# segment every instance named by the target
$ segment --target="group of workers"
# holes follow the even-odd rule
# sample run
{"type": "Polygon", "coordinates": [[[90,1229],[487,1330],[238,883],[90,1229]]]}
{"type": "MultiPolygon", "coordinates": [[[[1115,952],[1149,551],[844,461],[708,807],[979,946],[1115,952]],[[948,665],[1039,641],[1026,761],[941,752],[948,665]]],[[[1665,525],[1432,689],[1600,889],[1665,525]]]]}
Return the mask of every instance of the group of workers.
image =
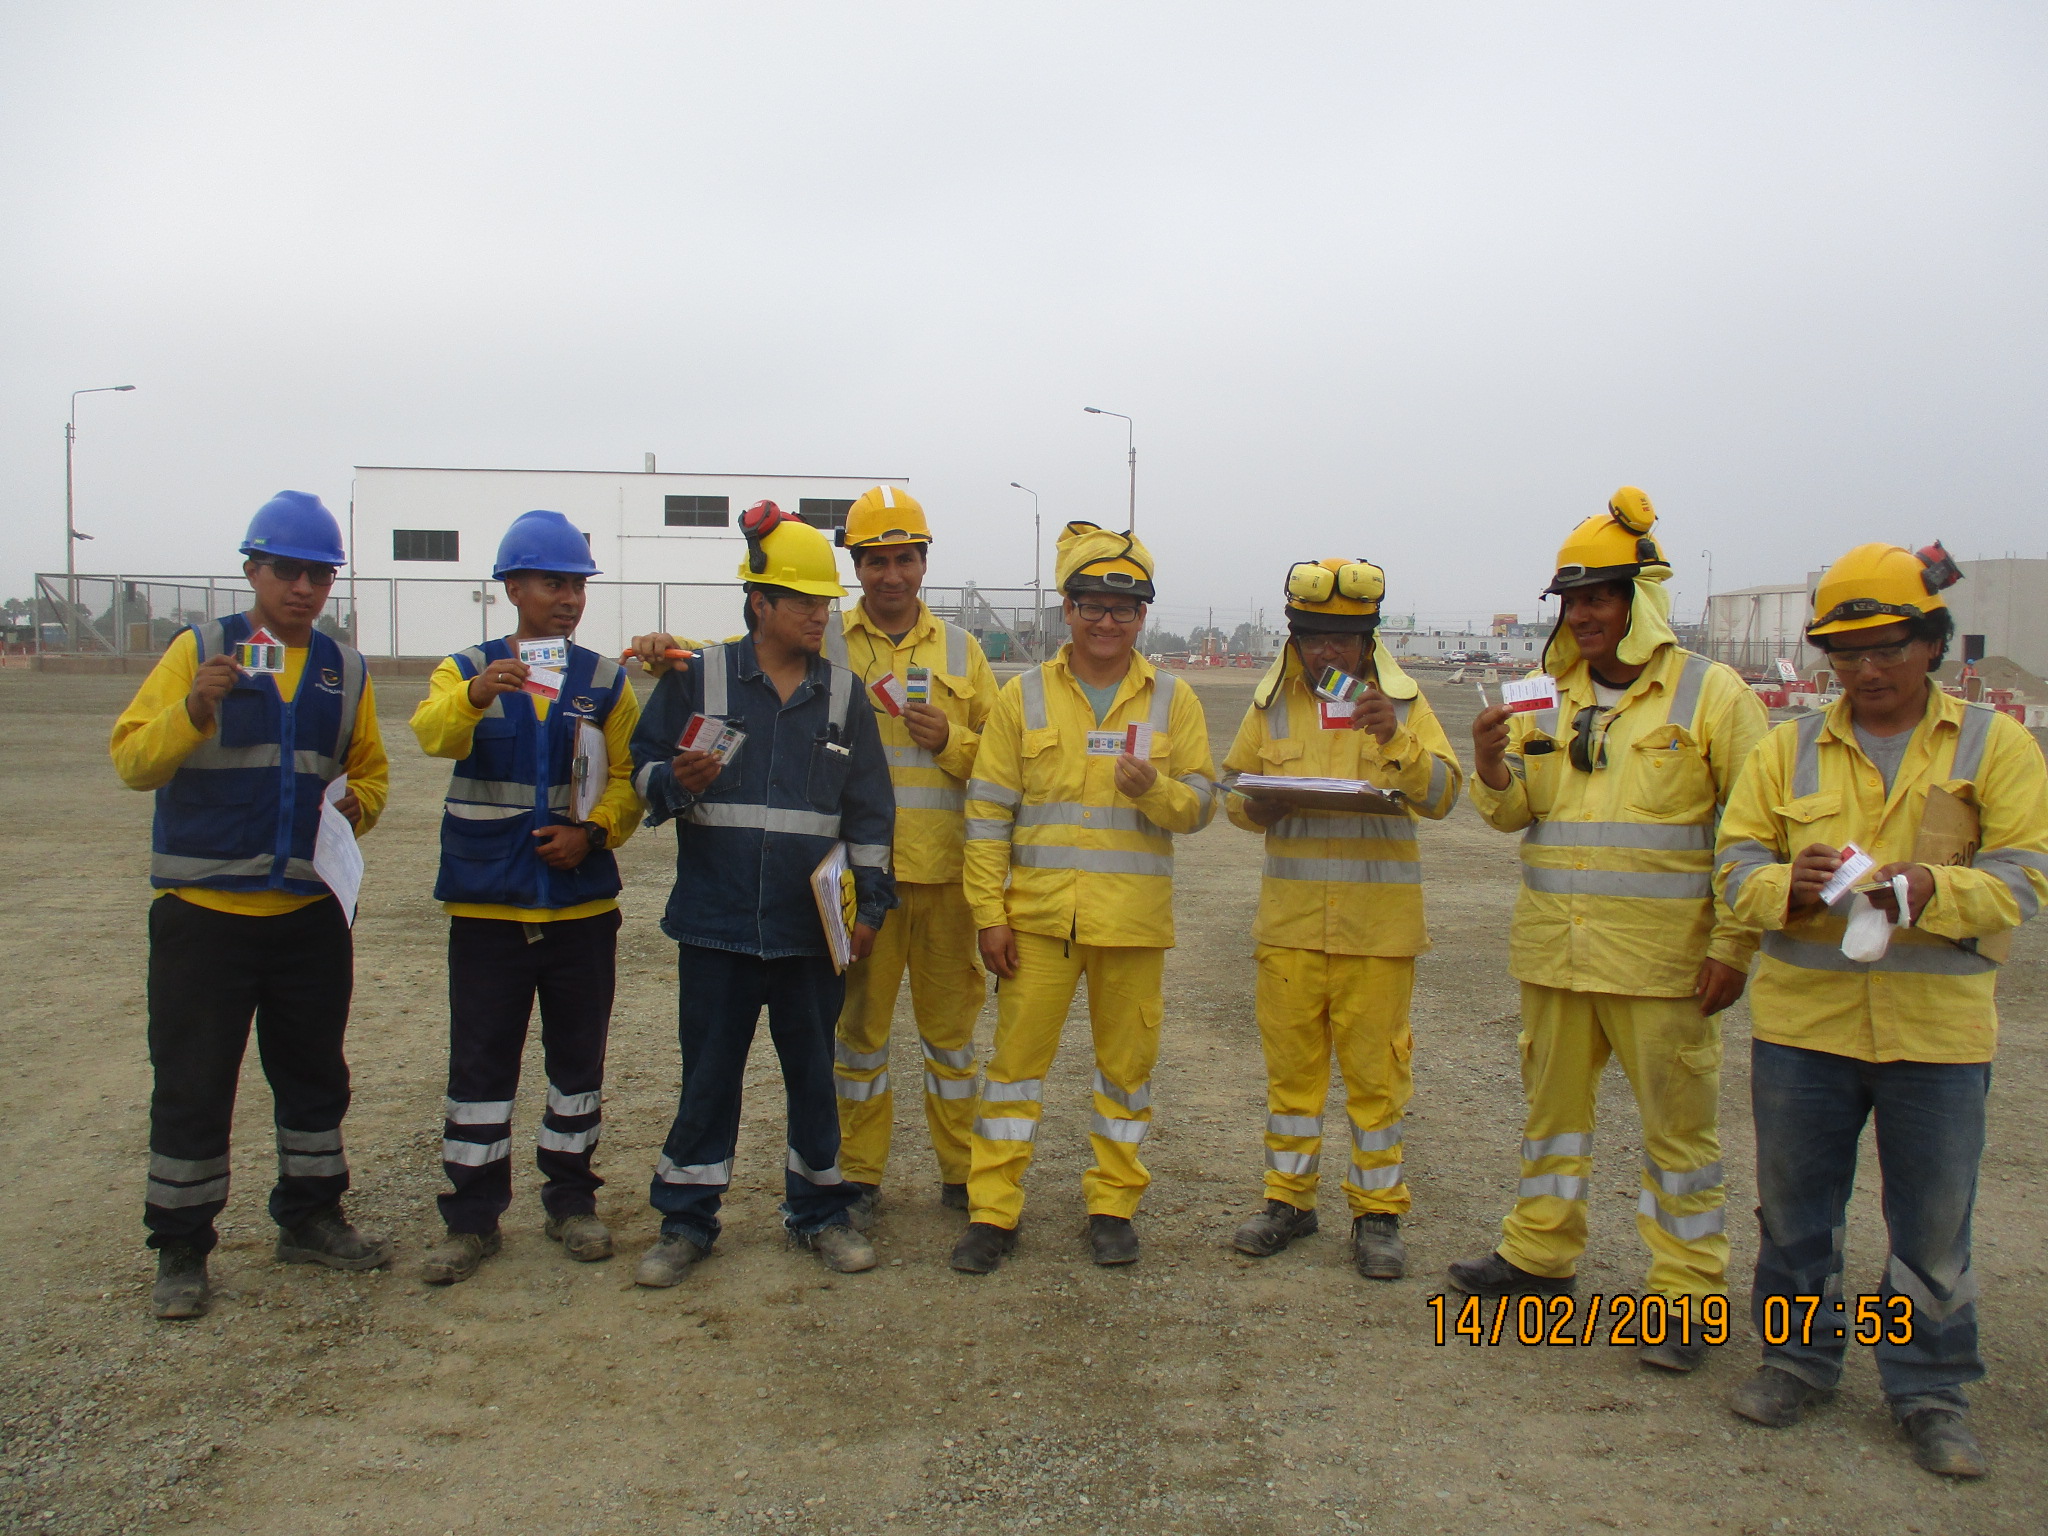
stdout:
{"type": "MultiPolygon", "coordinates": [[[[840,534],[863,594],[849,609],[827,536],[766,502],[742,515],[744,635],[704,646],[653,633],[632,649],[656,680],[644,710],[621,662],[573,643],[593,566],[586,539],[559,512],[526,512],[506,532],[494,570],[519,618],[515,633],[446,658],[410,723],[425,752],[451,761],[435,894],[448,912],[450,1022],[440,1239],[423,1259],[427,1282],[466,1281],[499,1249],[523,1046],[537,998],[548,1087],[537,1134],[546,1234],[580,1262],[614,1252],[594,1197],[619,916],[616,848],[641,824],[676,823],[676,875],[660,927],[677,945],[681,1099],[649,1185],[660,1228],[635,1280],[671,1287],[713,1250],[734,1169],[746,1058],[764,1008],[788,1098],[783,1218],[792,1240],[841,1273],[871,1269],[895,1118],[890,1025],[907,972],[941,1204],[967,1215],[950,1266],[986,1275],[1015,1248],[1050,1066],[1082,980],[1094,1050],[1085,1244],[1098,1265],[1134,1262],[1173,923],[1174,839],[1227,817],[1265,840],[1255,939],[1256,1011],[1268,1082],[1263,1198],[1232,1241],[1261,1258],[1314,1231],[1331,1057],[1343,1083],[1352,1263],[1369,1280],[1405,1275],[1403,1117],[1411,1095],[1414,958],[1425,950],[1418,821],[1449,815],[1466,776],[1427,698],[1376,636],[1386,577],[1364,558],[1302,559],[1285,573],[1288,644],[1256,690],[1218,777],[1197,692],[1138,652],[1156,572],[1136,538],[1077,521],[1059,537],[1057,575],[1071,643],[999,686],[978,641],[921,601],[932,530],[907,492],[879,485],[853,504],[840,534]],[[1375,795],[1334,804],[1285,793],[1284,778],[1364,781],[1375,795]],[[992,1051],[977,1063],[973,1031],[991,976],[997,989],[992,1051]]],[[[1952,632],[1941,551],[1861,545],[1822,578],[1808,635],[1841,679],[1835,703],[1777,727],[1738,673],[1678,646],[1650,500],[1628,487],[1566,539],[1548,589],[1563,609],[1542,661],[1554,695],[1487,705],[1473,723],[1472,803],[1492,827],[1521,834],[1522,882],[1509,935],[1526,1106],[1518,1195],[1491,1250],[1449,1266],[1449,1285],[1482,1298],[1569,1295],[1585,1247],[1598,1077],[1618,1055],[1643,1122],[1638,1230],[1650,1253],[1645,1289],[1674,1303],[1726,1296],[1725,1181],[1717,1126],[1722,1012],[1750,986],[1760,1237],[1752,1300],[1764,1361],[1730,1399],[1737,1414],[1779,1428],[1836,1388],[1850,1336],[1842,1235],[1861,1128],[1876,1116],[1890,1246],[1880,1298],[1911,1316],[1875,1343],[1882,1389],[1921,1466],[1956,1477],[1983,1473],[1962,1387],[1982,1375],[1969,1240],[2006,936],[2048,899],[2048,772],[2024,728],[1931,683],[1952,632]],[[1842,894],[1844,861],[1868,855],[1867,877],[1842,894]]],[[[258,511],[243,546],[252,610],[180,632],[115,727],[112,754],[126,784],[156,791],[150,922],[151,1154],[145,1208],[160,1318],[204,1313],[238,1071],[252,1021],[276,1103],[278,1260],[366,1270],[394,1256],[343,1214],[351,923],[318,870],[322,830],[367,833],[385,804],[389,776],[364,659],[316,621],[345,556],[337,524],[315,497],[284,491],[258,511]]],[[[1709,1347],[1695,1331],[1638,1346],[1645,1366],[1691,1373],[1709,1347]]]]}

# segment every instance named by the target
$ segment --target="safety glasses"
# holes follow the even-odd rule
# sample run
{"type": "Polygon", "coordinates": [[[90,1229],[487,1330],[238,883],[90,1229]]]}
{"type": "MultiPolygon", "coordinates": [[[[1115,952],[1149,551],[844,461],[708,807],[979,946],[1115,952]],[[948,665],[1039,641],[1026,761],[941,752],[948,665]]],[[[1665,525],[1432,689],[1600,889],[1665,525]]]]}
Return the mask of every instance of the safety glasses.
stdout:
{"type": "Polygon", "coordinates": [[[1911,641],[1887,645],[1853,648],[1829,648],[1826,653],[1832,666],[1839,672],[1849,672],[1865,667],[1887,668],[1901,664],[1907,657],[1911,641]]]}
{"type": "Polygon", "coordinates": [[[1606,766],[1606,730],[1612,713],[1597,705],[1583,707],[1574,717],[1572,734],[1568,744],[1568,756],[1572,767],[1578,771],[1590,773],[1606,766]]]}
{"type": "Polygon", "coordinates": [[[1380,569],[1368,563],[1356,562],[1344,564],[1334,571],[1324,565],[1308,562],[1298,562],[1289,569],[1285,591],[1289,598],[1308,603],[1328,602],[1334,594],[1353,601],[1376,602],[1384,596],[1384,576],[1380,569]]]}
{"type": "Polygon", "coordinates": [[[1095,623],[1108,618],[1120,624],[1128,624],[1137,621],[1141,611],[1141,605],[1134,603],[1117,603],[1111,604],[1075,599],[1076,612],[1084,622],[1095,623]]]}
{"type": "Polygon", "coordinates": [[[285,558],[262,559],[259,563],[267,565],[278,579],[287,584],[293,584],[303,577],[313,586],[323,588],[331,586],[337,578],[337,567],[331,564],[315,563],[285,558]]]}

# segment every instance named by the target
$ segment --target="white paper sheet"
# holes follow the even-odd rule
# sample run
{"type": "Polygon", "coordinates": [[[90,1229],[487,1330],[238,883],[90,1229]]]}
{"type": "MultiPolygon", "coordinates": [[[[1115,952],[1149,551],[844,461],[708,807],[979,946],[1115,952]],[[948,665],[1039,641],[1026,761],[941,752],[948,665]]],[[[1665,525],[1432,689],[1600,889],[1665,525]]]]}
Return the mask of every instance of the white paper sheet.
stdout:
{"type": "Polygon", "coordinates": [[[850,873],[847,846],[844,842],[835,842],[832,848],[813,871],[811,881],[814,897],[836,971],[843,973],[852,962],[852,936],[846,922],[843,905],[843,883],[850,873]]]}
{"type": "Polygon", "coordinates": [[[589,820],[592,811],[604,793],[609,777],[608,749],[603,730],[589,721],[578,721],[572,767],[572,819],[579,824],[589,820]]]}
{"type": "Polygon", "coordinates": [[[336,803],[348,790],[348,779],[343,775],[330,783],[324,793],[313,858],[314,873],[328,886],[340,904],[351,927],[355,918],[364,868],[361,851],[352,824],[336,807],[336,803]]]}

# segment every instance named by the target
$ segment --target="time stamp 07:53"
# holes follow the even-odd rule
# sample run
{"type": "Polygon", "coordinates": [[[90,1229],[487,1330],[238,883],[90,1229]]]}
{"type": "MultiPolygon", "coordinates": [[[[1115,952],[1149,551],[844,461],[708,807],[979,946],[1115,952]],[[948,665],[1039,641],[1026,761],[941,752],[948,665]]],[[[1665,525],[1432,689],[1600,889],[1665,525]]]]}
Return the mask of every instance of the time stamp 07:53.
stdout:
{"type": "MultiPolygon", "coordinates": [[[[1473,1346],[1502,1344],[1629,1347],[1667,1342],[1725,1344],[1729,1337],[1729,1299],[1719,1294],[1704,1297],[1592,1293],[1588,1296],[1448,1297],[1442,1293],[1425,1298],[1437,1347],[1461,1338],[1473,1346]]],[[[1913,1334],[1913,1301],[1908,1296],[1861,1294],[1838,1306],[1820,1295],[1772,1296],[1764,1300],[1760,1334],[1768,1346],[1850,1340],[1865,1346],[1910,1344],[1913,1334]]]]}

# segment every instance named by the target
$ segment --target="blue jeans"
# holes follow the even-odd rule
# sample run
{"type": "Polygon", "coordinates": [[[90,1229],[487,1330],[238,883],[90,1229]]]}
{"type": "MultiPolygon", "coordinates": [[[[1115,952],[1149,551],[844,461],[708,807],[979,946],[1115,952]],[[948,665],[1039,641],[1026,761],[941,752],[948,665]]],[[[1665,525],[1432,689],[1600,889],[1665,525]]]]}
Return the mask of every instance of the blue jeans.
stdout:
{"type": "Polygon", "coordinates": [[[1856,1320],[1842,1304],[1845,1210],[1854,1185],[1858,1141],[1865,1121],[1875,1114],[1883,1209],[1891,1247],[1882,1295],[1912,1301],[1912,1340],[1875,1345],[1880,1382],[1895,1418],[1929,1407],[1966,1409],[1962,1384],[1982,1378],[1971,1264],[1971,1220],[1984,1135],[1990,1063],[1872,1062],[1757,1040],[1753,1045],[1752,1078],[1761,1236],[1752,1301],[1752,1320],[1765,1338],[1765,1301],[1786,1297],[1791,1328],[1788,1342],[1764,1347],[1764,1361],[1824,1391],[1836,1387],[1856,1320]],[[1805,1331],[1806,1307],[1794,1297],[1824,1296],[1805,1331]]]}
{"type": "Polygon", "coordinates": [[[684,943],[679,946],[679,1034],[683,1063],[681,1099],[651,1186],[650,1202],[662,1215],[661,1231],[710,1248],[722,1228],[717,1214],[730,1182],[739,1126],[745,1068],[761,1011],[765,1006],[785,1085],[788,1120],[784,1215],[787,1226],[805,1234],[848,1221],[848,1209],[860,1193],[837,1168],[840,1133],[833,1074],[835,1031],[845,985],[826,956],[769,958],[684,943]]]}

